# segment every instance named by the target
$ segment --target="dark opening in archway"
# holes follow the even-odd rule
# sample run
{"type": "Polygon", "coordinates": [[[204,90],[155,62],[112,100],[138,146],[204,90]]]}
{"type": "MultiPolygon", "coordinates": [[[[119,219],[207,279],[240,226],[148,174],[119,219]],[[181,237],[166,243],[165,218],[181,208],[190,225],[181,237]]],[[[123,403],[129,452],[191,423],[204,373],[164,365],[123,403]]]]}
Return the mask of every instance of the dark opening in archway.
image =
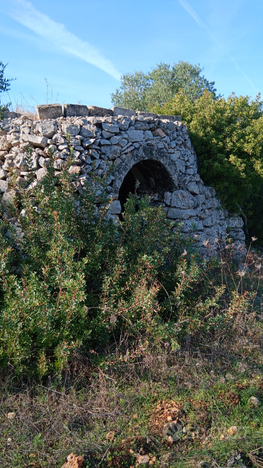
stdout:
{"type": "Polygon", "coordinates": [[[148,159],[150,160],[143,160],[133,166],[127,174],[124,179],[119,191],[119,198],[123,213],[124,209],[124,205],[129,195],[135,193],[136,185],[137,180],[139,184],[136,193],[140,196],[148,195],[152,197],[153,203],[158,203],[163,202],[164,193],[167,191],[174,191],[174,182],[163,164],[157,161],[148,159]]]}

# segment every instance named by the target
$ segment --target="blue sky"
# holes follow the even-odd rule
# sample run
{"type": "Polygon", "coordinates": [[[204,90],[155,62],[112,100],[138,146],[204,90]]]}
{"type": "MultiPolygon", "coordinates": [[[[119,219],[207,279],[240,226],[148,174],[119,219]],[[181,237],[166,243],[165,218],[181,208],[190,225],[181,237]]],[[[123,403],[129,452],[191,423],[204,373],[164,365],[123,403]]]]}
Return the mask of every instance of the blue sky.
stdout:
{"type": "Polygon", "coordinates": [[[126,2],[122,0],[52,0],[0,0],[0,61],[8,64],[5,73],[6,78],[15,77],[16,81],[12,82],[9,96],[1,94],[2,101],[12,101],[14,109],[17,104],[33,106],[52,102],[89,104],[105,107],[112,107],[110,95],[120,84],[120,75],[137,70],[148,71],[158,63],[163,62],[172,64],[182,60],[201,65],[206,78],[214,82],[218,92],[226,98],[234,91],[237,95],[248,95],[253,98],[262,90],[263,64],[262,55],[263,33],[263,0],[257,0],[157,0],[135,0],[126,2]]]}

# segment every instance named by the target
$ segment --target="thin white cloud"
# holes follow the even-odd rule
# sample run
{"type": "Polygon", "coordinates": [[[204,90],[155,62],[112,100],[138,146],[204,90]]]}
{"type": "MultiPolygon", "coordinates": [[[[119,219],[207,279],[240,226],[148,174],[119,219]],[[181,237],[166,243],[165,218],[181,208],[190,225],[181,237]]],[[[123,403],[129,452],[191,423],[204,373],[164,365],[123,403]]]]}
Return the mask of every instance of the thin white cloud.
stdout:
{"type": "Polygon", "coordinates": [[[192,17],[201,28],[205,28],[205,27],[204,23],[203,23],[198,15],[195,11],[188,3],[186,0],[178,0],[179,2],[183,7],[192,17]]]}
{"type": "MultiPolygon", "coordinates": [[[[205,24],[200,18],[193,8],[190,6],[186,0],[178,0],[178,1],[183,7],[191,16],[199,26],[203,29],[205,29],[210,36],[213,40],[218,46],[222,47],[222,45],[216,38],[205,24]]],[[[257,88],[254,85],[249,78],[243,71],[234,59],[228,52],[227,54],[236,67],[248,82],[254,89],[257,93],[258,92],[257,88]]]]}
{"type": "Polygon", "coordinates": [[[228,54],[230,58],[236,67],[242,74],[248,82],[253,87],[256,92],[258,92],[258,90],[251,81],[248,76],[244,73],[235,60],[232,56],[228,54]]]}
{"type": "Polygon", "coordinates": [[[52,44],[73,55],[89,63],[111,75],[116,79],[120,80],[120,74],[112,62],[106,58],[93,46],[87,42],[79,38],[67,30],[63,24],[56,22],[46,15],[37,10],[28,0],[12,0],[13,7],[10,12],[10,16],[18,22],[25,26],[44,39],[52,44]]]}

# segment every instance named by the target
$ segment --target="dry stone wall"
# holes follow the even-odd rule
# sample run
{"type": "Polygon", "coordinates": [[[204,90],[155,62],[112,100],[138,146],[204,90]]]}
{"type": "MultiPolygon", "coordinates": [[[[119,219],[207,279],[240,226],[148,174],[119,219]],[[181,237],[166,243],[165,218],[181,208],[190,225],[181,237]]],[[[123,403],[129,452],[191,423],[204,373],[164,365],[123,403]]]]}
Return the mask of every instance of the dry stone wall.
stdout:
{"type": "Polygon", "coordinates": [[[4,200],[8,200],[13,193],[9,180],[14,172],[17,176],[18,184],[28,182],[28,189],[44,177],[51,162],[50,151],[55,155],[54,165],[56,174],[60,173],[70,153],[66,135],[70,134],[70,142],[74,149],[74,161],[70,169],[71,174],[76,180],[76,189],[80,191],[89,180],[92,169],[98,176],[103,176],[109,167],[113,170],[108,183],[107,190],[113,201],[110,207],[110,215],[116,217],[120,216],[129,193],[135,191],[136,181],[139,181],[138,194],[150,194],[153,204],[162,206],[170,220],[174,222],[175,228],[179,222],[184,234],[195,236],[201,247],[209,243],[212,248],[217,249],[219,241],[225,242],[227,231],[233,239],[237,247],[243,248],[245,239],[242,219],[238,216],[230,216],[222,207],[213,188],[205,186],[198,173],[197,158],[186,129],[178,116],[166,116],[127,110],[118,108],[104,109],[93,106],[60,105],[38,106],[38,120],[31,120],[25,116],[14,115],[8,116],[1,122],[0,139],[0,190],[4,200]],[[36,181],[29,183],[29,174],[25,166],[26,151],[29,146],[32,150],[32,161],[36,181]]]}

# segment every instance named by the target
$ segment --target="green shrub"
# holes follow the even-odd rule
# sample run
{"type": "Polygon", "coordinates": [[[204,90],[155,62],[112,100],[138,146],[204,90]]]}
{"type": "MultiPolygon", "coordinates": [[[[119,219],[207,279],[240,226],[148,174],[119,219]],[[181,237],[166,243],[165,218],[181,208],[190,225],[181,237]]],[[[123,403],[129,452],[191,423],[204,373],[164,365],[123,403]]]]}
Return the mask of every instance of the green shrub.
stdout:
{"type": "MultiPolygon", "coordinates": [[[[73,357],[75,351],[81,349],[85,353],[95,349],[97,353],[103,354],[104,347],[113,345],[113,359],[132,359],[167,346],[174,350],[178,349],[185,335],[208,332],[212,336],[230,328],[234,324],[236,311],[241,303],[244,310],[249,308],[249,300],[239,288],[235,288],[235,295],[226,295],[224,284],[218,271],[219,263],[216,259],[202,260],[197,254],[191,240],[183,240],[179,232],[174,232],[161,207],[153,208],[147,198],[141,199],[135,194],[128,199],[122,221],[116,222],[107,215],[111,201],[106,196],[107,177],[100,179],[92,176],[79,195],[76,191],[77,180],[67,171],[71,163],[69,159],[61,174],[57,177],[51,163],[46,176],[35,187],[17,187],[15,175],[12,180],[17,194],[7,206],[2,200],[0,226],[0,362],[2,369],[13,369],[15,373],[41,377],[56,373],[61,374],[73,357]],[[100,203],[100,210],[95,210],[95,202],[100,203]],[[224,313],[219,309],[224,300],[224,313]]],[[[28,172],[30,172],[30,153],[28,159],[28,172]]]]}
{"type": "Polygon", "coordinates": [[[225,206],[231,211],[242,215],[251,235],[255,235],[263,241],[262,207],[263,185],[263,129],[262,102],[259,94],[254,101],[247,97],[238,97],[233,94],[227,99],[222,98],[215,100],[213,94],[206,91],[195,101],[182,92],[179,93],[162,107],[156,106],[152,110],[159,113],[166,114],[181,115],[183,120],[187,127],[194,147],[198,157],[199,172],[205,183],[214,187],[225,206]]]}

